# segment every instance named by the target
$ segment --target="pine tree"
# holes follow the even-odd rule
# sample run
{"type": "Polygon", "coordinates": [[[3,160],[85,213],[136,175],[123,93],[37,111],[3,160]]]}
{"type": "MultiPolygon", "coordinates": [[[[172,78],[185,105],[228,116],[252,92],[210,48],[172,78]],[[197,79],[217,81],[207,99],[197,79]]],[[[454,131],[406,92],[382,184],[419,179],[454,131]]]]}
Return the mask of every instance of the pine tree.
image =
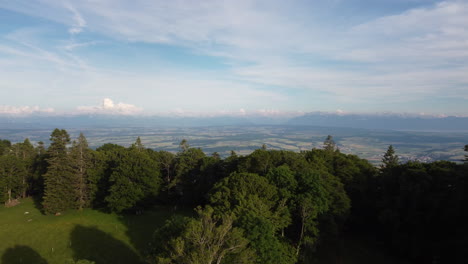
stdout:
{"type": "Polygon", "coordinates": [[[71,151],[71,155],[72,163],[74,171],[74,184],[77,195],[76,207],[81,210],[88,205],[90,200],[89,196],[88,183],[88,170],[90,163],[90,152],[87,141],[83,133],[80,133],[78,141],[73,144],[71,151]]]}
{"type": "Polygon", "coordinates": [[[7,155],[3,156],[0,156],[0,190],[3,196],[0,200],[7,200],[10,204],[13,198],[21,196],[22,190],[23,190],[22,181],[23,178],[26,173],[23,162],[20,159],[13,155],[7,155]]]}
{"type": "Polygon", "coordinates": [[[380,166],[383,168],[391,168],[397,166],[399,163],[399,158],[396,154],[395,156],[395,151],[392,145],[390,145],[387,150],[382,159],[382,163],[384,163],[380,166]]]}
{"type": "Polygon", "coordinates": [[[44,143],[43,141],[39,141],[38,143],[37,141],[36,153],[39,155],[45,155],[46,153],[46,152],[45,148],[44,143]]]}
{"type": "Polygon", "coordinates": [[[34,165],[34,161],[36,157],[36,153],[34,147],[28,138],[26,138],[23,143],[20,143],[20,157],[23,163],[27,173],[24,174],[22,178],[22,187],[23,185],[22,197],[25,198],[27,194],[27,193],[31,186],[27,183],[29,182],[30,183],[33,176],[34,165]]]}
{"type": "Polygon", "coordinates": [[[47,152],[47,161],[48,165],[46,174],[44,176],[44,190],[43,205],[46,213],[57,213],[67,209],[74,208],[76,204],[76,199],[77,195],[74,182],[74,173],[70,157],[67,150],[67,146],[70,142],[69,134],[64,130],[55,129],[52,133],[50,139],[52,142],[47,152]]]}
{"type": "Polygon", "coordinates": [[[330,135],[329,134],[324,142],[324,149],[325,151],[329,151],[331,152],[335,151],[336,147],[336,145],[334,141],[332,136],[330,135]]]}
{"type": "Polygon", "coordinates": [[[132,144],[132,148],[135,148],[139,151],[137,152],[142,152],[140,151],[144,150],[144,146],[141,141],[140,137],[137,137],[137,138],[134,144],[132,144]]]}

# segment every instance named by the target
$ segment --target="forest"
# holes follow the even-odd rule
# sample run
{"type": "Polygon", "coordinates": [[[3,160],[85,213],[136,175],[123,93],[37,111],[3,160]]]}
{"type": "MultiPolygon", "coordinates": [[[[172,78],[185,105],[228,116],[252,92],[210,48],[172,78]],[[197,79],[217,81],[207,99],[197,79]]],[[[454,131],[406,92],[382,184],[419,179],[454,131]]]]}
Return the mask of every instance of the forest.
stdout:
{"type": "MultiPolygon", "coordinates": [[[[223,158],[217,153],[207,154],[201,149],[191,147],[188,141],[182,139],[178,153],[146,148],[139,138],[129,147],[108,143],[94,149],[90,148],[84,135],[72,140],[66,130],[56,129],[51,133],[48,148],[43,141],[33,145],[28,139],[14,144],[5,139],[0,140],[0,201],[11,208],[26,197],[32,197],[44,214],[58,217],[72,210],[82,210],[89,208],[121,215],[139,215],[156,206],[170,206],[174,211],[188,207],[192,213],[191,217],[176,214],[155,230],[145,230],[153,236],[153,242],[141,251],[146,253],[142,258],[146,263],[217,263],[309,263],[321,245],[337,241],[344,235],[369,235],[389,252],[413,263],[468,263],[468,257],[468,155],[460,162],[439,161],[428,163],[412,161],[401,163],[395,150],[391,144],[383,155],[381,166],[377,167],[355,155],[341,153],[330,135],[324,140],[323,148],[297,152],[281,150],[270,150],[264,145],[245,157],[232,151],[229,157],[223,158]]],[[[98,263],[93,259],[80,259],[75,263],[98,263]]],[[[468,151],[468,145],[460,147],[468,151]]]]}

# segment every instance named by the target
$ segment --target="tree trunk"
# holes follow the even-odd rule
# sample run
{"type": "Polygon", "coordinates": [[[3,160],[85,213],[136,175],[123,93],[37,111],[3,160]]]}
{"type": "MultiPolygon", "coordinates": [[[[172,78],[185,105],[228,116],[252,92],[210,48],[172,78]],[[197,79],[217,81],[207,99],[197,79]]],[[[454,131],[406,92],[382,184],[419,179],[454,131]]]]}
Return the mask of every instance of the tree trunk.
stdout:
{"type": "Polygon", "coordinates": [[[300,251],[300,249],[304,234],[305,222],[306,217],[306,213],[304,208],[301,208],[301,216],[302,220],[301,229],[300,237],[298,243],[296,251],[296,256],[298,256],[300,251]]]}
{"type": "Polygon", "coordinates": [[[26,180],[25,178],[27,177],[23,176],[22,178],[23,190],[22,194],[22,198],[26,198],[26,180]]]}

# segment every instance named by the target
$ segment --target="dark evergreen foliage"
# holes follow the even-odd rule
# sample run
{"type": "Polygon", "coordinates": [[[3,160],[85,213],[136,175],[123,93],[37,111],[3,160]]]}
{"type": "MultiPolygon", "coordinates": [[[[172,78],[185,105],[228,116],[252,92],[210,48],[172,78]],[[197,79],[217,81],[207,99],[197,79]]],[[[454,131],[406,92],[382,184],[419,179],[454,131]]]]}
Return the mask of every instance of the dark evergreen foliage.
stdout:
{"type": "Polygon", "coordinates": [[[389,168],[389,169],[398,165],[399,163],[399,158],[395,153],[395,151],[392,145],[390,145],[387,150],[382,159],[382,168],[389,168]]]}
{"type": "Polygon", "coordinates": [[[5,155],[0,157],[0,188],[2,196],[0,198],[0,202],[6,202],[11,203],[12,199],[20,198],[24,192],[27,187],[23,180],[27,174],[24,164],[21,159],[13,155],[5,155]]]}
{"type": "Polygon", "coordinates": [[[76,208],[77,192],[75,185],[75,177],[71,159],[69,154],[67,145],[70,143],[70,138],[68,133],[64,130],[55,129],[52,133],[50,139],[52,143],[51,144],[47,151],[47,156],[46,160],[48,165],[46,174],[44,176],[44,191],[43,204],[45,212],[54,214],[69,209],[76,208]]]}

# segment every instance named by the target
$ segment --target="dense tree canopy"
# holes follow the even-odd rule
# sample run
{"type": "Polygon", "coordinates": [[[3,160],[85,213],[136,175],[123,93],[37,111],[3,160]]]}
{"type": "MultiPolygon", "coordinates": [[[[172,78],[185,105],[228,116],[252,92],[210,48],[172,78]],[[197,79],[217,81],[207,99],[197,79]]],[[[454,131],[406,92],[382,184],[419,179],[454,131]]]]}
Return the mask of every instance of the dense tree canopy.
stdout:
{"type": "Polygon", "coordinates": [[[171,206],[175,211],[179,207],[194,208],[196,215],[189,217],[176,216],[156,230],[147,230],[154,233],[154,241],[147,250],[149,263],[309,263],[325,240],[338,239],[343,232],[370,233],[395,253],[417,263],[466,263],[468,257],[465,249],[468,244],[468,209],[468,165],[442,161],[428,163],[412,162],[400,163],[392,144],[384,154],[381,166],[377,167],[357,156],[340,153],[331,135],[325,139],[324,148],[297,152],[267,149],[266,145],[243,157],[234,153],[223,159],[217,152],[207,156],[201,149],[191,147],[185,139],[180,142],[180,150],[176,153],[146,149],[140,137],[129,148],[113,144],[105,144],[94,150],[90,149],[85,136],[81,133],[73,143],[67,131],[56,129],[51,134],[49,148],[42,142],[31,143],[28,139],[14,144],[7,140],[0,140],[0,189],[2,202],[33,195],[41,201],[46,214],[64,213],[73,209],[96,208],[121,214],[142,213],[144,209],[158,205],[171,206]]]}

